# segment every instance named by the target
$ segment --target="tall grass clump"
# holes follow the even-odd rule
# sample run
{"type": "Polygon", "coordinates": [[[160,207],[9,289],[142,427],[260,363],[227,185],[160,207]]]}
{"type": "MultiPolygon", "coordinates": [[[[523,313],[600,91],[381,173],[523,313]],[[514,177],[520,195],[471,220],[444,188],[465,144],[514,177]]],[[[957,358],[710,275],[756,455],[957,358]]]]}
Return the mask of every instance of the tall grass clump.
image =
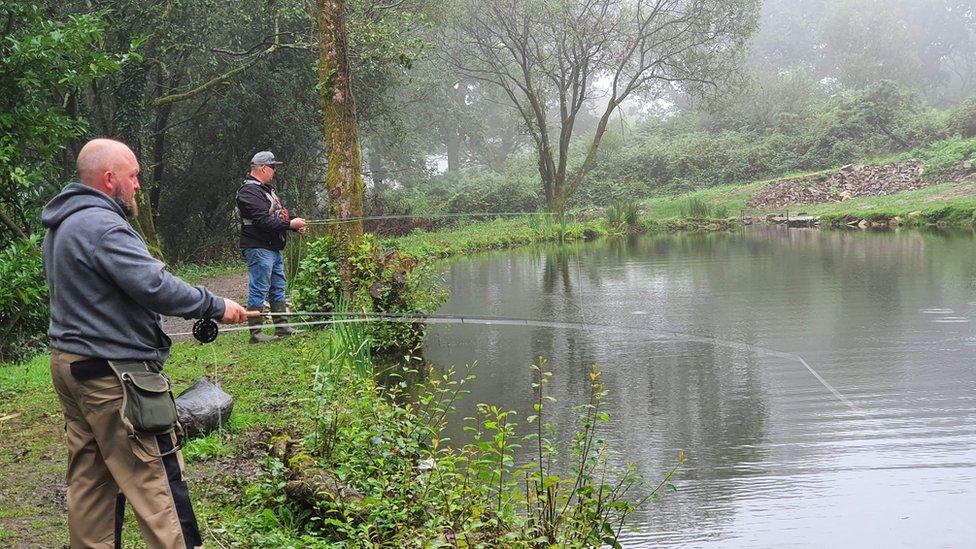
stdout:
{"type": "Polygon", "coordinates": [[[963,161],[976,161],[976,138],[966,139],[959,137],[954,137],[934,144],[926,148],[914,151],[914,155],[921,159],[924,164],[925,175],[934,175],[950,171],[963,161]]]}
{"type": "Polygon", "coordinates": [[[703,199],[695,196],[691,196],[684,200],[678,207],[681,216],[691,218],[699,218],[703,219],[713,217],[713,211],[711,205],[703,199]]]}
{"type": "Polygon", "coordinates": [[[618,233],[627,233],[637,231],[640,226],[639,221],[639,203],[635,201],[615,201],[606,211],[607,219],[612,231],[618,233]]]}

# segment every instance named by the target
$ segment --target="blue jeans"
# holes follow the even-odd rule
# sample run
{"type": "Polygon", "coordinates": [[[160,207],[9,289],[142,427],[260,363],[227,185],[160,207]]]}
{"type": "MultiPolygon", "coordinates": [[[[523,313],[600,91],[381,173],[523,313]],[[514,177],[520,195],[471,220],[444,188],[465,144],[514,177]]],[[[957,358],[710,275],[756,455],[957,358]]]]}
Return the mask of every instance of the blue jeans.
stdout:
{"type": "Polygon", "coordinates": [[[283,255],[281,251],[276,251],[260,248],[245,248],[243,252],[248,264],[249,280],[249,289],[247,303],[247,308],[261,308],[267,295],[269,303],[286,302],[286,281],[284,271],[283,255]]]}

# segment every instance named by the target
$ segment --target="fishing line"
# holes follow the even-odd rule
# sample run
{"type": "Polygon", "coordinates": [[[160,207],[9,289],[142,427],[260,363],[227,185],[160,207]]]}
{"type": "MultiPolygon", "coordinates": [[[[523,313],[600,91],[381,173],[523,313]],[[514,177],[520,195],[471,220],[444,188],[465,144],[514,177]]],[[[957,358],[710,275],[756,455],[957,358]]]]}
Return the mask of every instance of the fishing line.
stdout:
{"type": "Polygon", "coordinates": [[[326,225],[378,220],[417,219],[447,219],[471,217],[516,217],[520,216],[557,215],[552,212],[452,212],[450,213],[428,214],[396,214],[346,217],[306,220],[307,225],[326,225]]]}
{"type": "MultiPolygon", "coordinates": [[[[376,321],[457,325],[508,326],[539,327],[582,331],[598,329],[653,336],[662,341],[682,341],[716,345],[743,351],[759,352],[766,355],[799,362],[839,401],[856,413],[864,413],[861,409],[830,384],[801,355],[741,342],[668,330],[662,330],[643,327],[601,323],[564,321],[551,321],[527,318],[499,317],[480,315],[391,313],[383,312],[288,312],[284,313],[266,313],[260,316],[273,317],[332,317],[328,320],[298,322],[289,325],[299,327],[333,325],[345,323],[364,323],[376,321]]],[[[234,326],[220,330],[220,332],[233,332],[251,330],[252,326],[234,326]]],[[[194,332],[167,334],[171,337],[195,335],[194,332]]],[[[214,321],[197,321],[210,323],[214,321]]]]}

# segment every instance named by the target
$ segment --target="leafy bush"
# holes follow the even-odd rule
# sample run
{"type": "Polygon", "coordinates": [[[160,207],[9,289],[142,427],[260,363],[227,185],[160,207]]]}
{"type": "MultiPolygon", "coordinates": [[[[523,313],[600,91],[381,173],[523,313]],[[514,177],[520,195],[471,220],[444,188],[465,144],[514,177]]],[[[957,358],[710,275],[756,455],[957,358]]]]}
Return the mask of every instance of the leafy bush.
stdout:
{"type": "Polygon", "coordinates": [[[632,202],[618,201],[611,205],[606,211],[608,223],[615,232],[634,232],[640,227],[639,222],[639,206],[637,202],[632,202]]]}
{"type": "Polygon", "coordinates": [[[35,235],[12,243],[0,252],[0,278],[3,282],[0,286],[0,361],[16,360],[24,358],[44,344],[49,322],[48,290],[43,271],[39,236],[35,235]]]}
{"type": "Polygon", "coordinates": [[[950,132],[966,137],[976,137],[976,95],[970,97],[960,105],[951,113],[948,124],[950,132]]]}
{"type": "MultiPolygon", "coordinates": [[[[367,234],[348,252],[327,235],[310,242],[300,263],[299,270],[291,285],[292,298],[300,310],[328,312],[348,310],[359,312],[416,313],[433,311],[444,302],[446,294],[439,286],[431,266],[411,255],[402,253],[394,249],[382,250],[372,234],[367,234]]],[[[423,326],[389,322],[391,323],[368,323],[366,335],[377,350],[415,351],[422,343],[424,335],[423,326]]]]}
{"type": "Polygon", "coordinates": [[[64,108],[78,90],[87,90],[90,83],[98,78],[116,71],[128,57],[105,54],[99,47],[108,24],[105,12],[75,14],[68,17],[52,17],[52,9],[38,2],[2,1],[0,5],[0,17],[4,22],[5,30],[0,46],[0,206],[19,229],[11,231],[6,224],[0,224],[0,247],[10,243],[20,234],[38,229],[39,208],[57,192],[56,182],[62,149],[69,140],[83,135],[87,126],[84,120],[64,108]]]}
{"type": "MultiPolygon", "coordinates": [[[[270,460],[259,483],[248,491],[246,504],[278,519],[233,526],[238,536],[253,540],[273,538],[281,546],[288,544],[283,538],[300,538],[305,546],[324,546],[334,542],[346,547],[619,547],[618,538],[627,516],[637,507],[671,485],[672,469],[655,488],[648,491],[632,463],[620,469],[609,464],[607,442],[598,433],[610,418],[604,407],[605,391],[596,367],[589,373],[589,399],[577,408],[576,434],[564,442],[556,439],[547,385],[551,374],[543,361],[533,367],[535,402],[531,414],[520,427],[513,413],[488,404],[478,405],[478,417],[465,419],[469,442],[452,444],[443,433],[456,402],[465,395],[465,383],[471,379],[429,369],[422,376],[427,382],[409,383],[418,373],[407,369],[383,386],[368,376],[351,375],[336,362],[318,353],[305,359],[314,371],[312,413],[315,429],[297,445],[270,460]],[[303,471],[336,478],[343,494],[357,493],[355,497],[321,497],[312,502],[289,495],[286,487],[303,471]],[[528,464],[517,454],[528,454],[528,464]]],[[[275,447],[294,436],[290,433],[271,439],[275,447]]]]}
{"type": "Polygon", "coordinates": [[[483,172],[462,175],[461,184],[457,186],[455,194],[447,201],[446,210],[453,212],[529,212],[538,210],[542,205],[539,183],[531,177],[510,178],[491,172],[483,172]]]}
{"type": "Polygon", "coordinates": [[[967,160],[976,160],[976,139],[966,139],[955,137],[936,143],[929,147],[913,151],[913,155],[920,159],[924,164],[925,175],[929,175],[943,173],[953,169],[959,162],[967,160]]]}

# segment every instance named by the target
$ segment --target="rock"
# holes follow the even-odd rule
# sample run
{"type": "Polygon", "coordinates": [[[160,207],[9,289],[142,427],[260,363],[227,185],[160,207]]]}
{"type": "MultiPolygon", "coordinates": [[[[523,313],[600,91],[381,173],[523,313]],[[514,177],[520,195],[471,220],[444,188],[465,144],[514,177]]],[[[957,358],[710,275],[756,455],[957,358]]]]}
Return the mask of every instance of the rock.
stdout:
{"type": "Polygon", "coordinates": [[[973,162],[969,160],[962,162],[962,169],[968,172],[973,170],[973,162]]]}
{"type": "Polygon", "coordinates": [[[318,466],[315,459],[305,451],[302,441],[286,433],[272,437],[273,442],[271,456],[281,460],[288,468],[288,478],[285,488],[286,495],[291,499],[313,508],[324,503],[339,501],[348,502],[361,502],[365,497],[353,488],[346,485],[330,472],[318,466]]]}
{"type": "Polygon", "coordinates": [[[765,209],[778,208],[798,204],[809,204],[833,201],[841,201],[860,196],[882,196],[925,187],[942,181],[938,178],[921,177],[922,163],[915,158],[901,163],[878,166],[847,165],[839,171],[829,175],[822,174],[778,181],[768,186],[746,203],[750,207],[765,209]]]}
{"type": "Polygon", "coordinates": [[[302,502],[311,507],[332,501],[361,502],[365,497],[354,489],[341,483],[336,476],[319,467],[306,467],[299,469],[293,469],[295,478],[286,483],[285,492],[290,498],[302,502]]]}
{"type": "Polygon", "coordinates": [[[380,281],[376,281],[369,287],[368,292],[370,296],[374,299],[380,299],[385,288],[385,285],[380,281]]]}
{"type": "Polygon", "coordinates": [[[888,228],[888,222],[883,220],[879,221],[875,221],[870,224],[874,228],[888,228]]]}
{"type": "Polygon", "coordinates": [[[903,221],[900,217],[896,216],[889,220],[888,223],[889,227],[896,228],[901,226],[903,222],[903,221]]]}
{"type": "Polygon", "coordinates": [[[184,391],[175,399],[180,422],[187,436],[191,437],[208,433],[227,423],[233,410],[233,398],[218,386],[205,378],[200,378],[184,391]]]}
{"type": "Polygon", "coordinates": [[[861,219],[858,223],[857,226],[861,229],[866,229],[870,227],[871,226],[871,222],[865,219],[861,219]]]}
{"type": "Polygon", "coordinates": [[[806,215],[798,215],[789,218],[786,222],[787,227],[814,227],[818,225],[820,221],[818,217],[806,215]]]}

